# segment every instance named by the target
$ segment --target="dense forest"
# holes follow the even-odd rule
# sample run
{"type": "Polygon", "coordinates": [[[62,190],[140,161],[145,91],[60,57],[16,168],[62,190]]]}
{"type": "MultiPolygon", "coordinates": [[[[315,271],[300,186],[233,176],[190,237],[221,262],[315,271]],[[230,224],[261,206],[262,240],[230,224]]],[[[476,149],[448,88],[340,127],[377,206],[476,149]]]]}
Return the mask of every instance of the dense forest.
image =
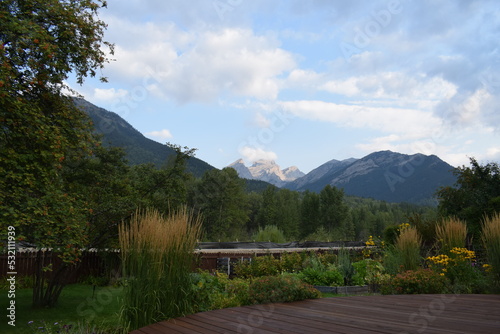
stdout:
{"type": "Polygon", "coordinates": [[[87,218],[92,227],[91,247],[101,247],[113,245],[116,241],[116,225],[123,221],[127,221],[136,210],[154,208],[166,214],[185,206],[191,209],[193,215],[200,215],[203,222],[203,241],[242,241],[259,239],[258,232],[270,227],[279,229],[286,241],[299,240],[366,240],[369,235],[381,235],[386,227],[404,222],[413,215],[436,216],[436,208],[403,203],[390,203],[369,199],[345,196],[342,190],[328,185],[318,193],[293,191],[261,184],[239,178],[235,170],[230,168],[208,170],[200,179],[185,170],[186,163],[194,154],[195,150],[168,144],[176,153],[159,168],[152,164],[129,165],[121,149],[98,146],[91,156],[83,160],[69,172],[67,182],[70,189],[82,194],[88,207],[87,218]]]}

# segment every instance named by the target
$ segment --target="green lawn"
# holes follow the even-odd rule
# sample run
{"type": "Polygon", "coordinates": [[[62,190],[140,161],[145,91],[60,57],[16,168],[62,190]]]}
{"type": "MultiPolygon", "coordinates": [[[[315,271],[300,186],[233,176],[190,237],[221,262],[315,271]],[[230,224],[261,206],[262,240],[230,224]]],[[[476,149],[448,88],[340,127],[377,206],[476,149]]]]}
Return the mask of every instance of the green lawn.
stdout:
{"type": "Polygon", "coordinates": [[[109,287],[97,287],[94,293],[93,287],[89,285],[74,284],[66,286],[63,290],[56,307],[52,308],[33,309],[31,306],[32,294],[32,289],[18,289],[15,296],[16,306],[16,326],[13,327],[7,324],[8,318],[6,317],[9,300],[3,297],[8,293],[4,290],[1,291],[0,306],[1,312],[0,333],[34,333],[43,332],[32,330],[44,325],[43,322],[52,325],[57,322],[59,327],[66,325],[88,322],[90,320],[92,324],[97,324],[101,327],[114,328],[118,327],[118,313],[120,309],[119,298],[121,294],[122,288],[109,287]],[[27,325],[31,320],[34,324],[27,325]]]}

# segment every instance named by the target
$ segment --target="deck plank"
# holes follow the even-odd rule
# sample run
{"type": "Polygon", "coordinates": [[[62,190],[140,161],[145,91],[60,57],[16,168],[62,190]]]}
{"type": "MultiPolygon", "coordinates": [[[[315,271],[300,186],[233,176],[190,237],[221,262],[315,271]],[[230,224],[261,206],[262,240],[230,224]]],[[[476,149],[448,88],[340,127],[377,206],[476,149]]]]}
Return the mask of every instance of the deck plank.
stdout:
{"type": "Polygon", "coordinates": [[[500,295],[393,295],[389,296],[368,296],[334,297],[295,302],[245,306],[199,313],[180,318],[166,320],[131,332],[133,334],[194,333],[248,333],[257,334],[290,333],[294,334],[305,333],[366,334],[397,333],[424,333],[428,334],[449,333],[479,334],[500,333],[500,295]]]}

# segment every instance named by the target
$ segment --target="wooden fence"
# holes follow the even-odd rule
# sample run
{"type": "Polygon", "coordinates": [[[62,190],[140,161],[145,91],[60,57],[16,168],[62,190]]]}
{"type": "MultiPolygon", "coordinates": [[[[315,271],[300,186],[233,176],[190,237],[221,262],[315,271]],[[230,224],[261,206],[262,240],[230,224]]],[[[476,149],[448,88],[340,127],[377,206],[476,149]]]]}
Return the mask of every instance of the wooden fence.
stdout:
{"type": "MultiPolygon", "coordinates": [[[[198,268],[212,272],[216,270],[232,275],[234,264],[243,259],[250,259],[255,257],[269,254],[279,258],[282,253],[289,252],[315,252],[338,251],[338,249],[330,248],[300,248],[284,249],[222,249],[196,250],[196,259],[193,265],[193,270],[198,268]]],[[[66,278],[68,284],[78,282],[90,276],[100,277],[105,275],[119,277],[120,269],[120,263],[119,252],[115,251],[96,251],[92,252],[84,252],[79,264],[71,267],[66,278]]],[[[36,263],[38,257],[39,261],[43,261],[43,266],[46,267],[50,266],[53,270],[45,272],[46,278],[50,278],[54,271],[61,266],[62,262],[57,253],[50,251],[30,251],[26,252],[17,252],[15,267],[16,277],[33,276],[37,268],[36,263]]],[[[0,254],[0,278],[5,277],[10,270],[7,270],[8,258],[6,254],[0,254]]],[[[346,247],[352,251],[361,251],[362,247],[346,247]]]]}
{"type": "MultiPolygon", "coordinates": [[[[101,276],[104,274],[111,274],[115,272],[119,272],[119,253],[115,252],[83,252],[81,261],[76,265],[71,266],[66,277],[67,283],[75,283],[89,276],[101,276]]],[[[51,275],[62,265],[62,261],[56,252],[48,251],[30,251],[26,252],[16,252],[15,271],[17,279],[18,278],[34,275],[37,269],[37,261],[41,262],[43,267],[51,268],[53,270],[48,270],[44,271],[45,277],[50,279],[51,275]]],[[[7,255],[2,254],[0,257],[0,277],[5,277],[8,272],[12,272],[12,270],[7,270],[8,259],[7,255]]]]}

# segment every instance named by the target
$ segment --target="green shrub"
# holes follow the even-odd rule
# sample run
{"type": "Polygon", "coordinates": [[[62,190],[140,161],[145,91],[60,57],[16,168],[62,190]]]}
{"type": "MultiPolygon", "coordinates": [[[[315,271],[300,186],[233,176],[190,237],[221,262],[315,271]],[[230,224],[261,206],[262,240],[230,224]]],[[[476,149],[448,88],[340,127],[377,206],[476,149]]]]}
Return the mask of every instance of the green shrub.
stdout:
{"type": "Polygon", "coordinates": [[[80,282],[81,284],[90,285],[100,286],[101,287],[108,286],[110,282],[110,278],[109,277],[99,276],[90,275],[86,277],[81,279],[80,282]]]}
{"type": "Polygon", "coordinates": [[[380,287],[381,294],[437,294],[446,292],[449,281],[445,276],[428,268],[424,269],[421,268],[416,270],[409,270],[398,274],[382,283],[380,287]]]}
{"type": "Polygon", "coordinates": [[[289,253],[282,253],[280,259],[280,263],[281,269],[283,272],[294,273],[301,271],[304,267],[304,262],[307,255],[305,252],[300,253],[298,252],[293,252],[289,253]]]}
{"type": "Polygon", "coordinates": [[[342,274],[336,270],[321,270],[313,268],[305,268],[297,275],[301,280],[307,283],[312,285],[323,286],[340,286],[344,284],[344,278],[342,274]]]}
{"type": "Polygon", "coordinates": [[[195,299],[193,312],[200,312],[224,308],[240,306],[249,304],[248,295],[248,288],[249,284],[247,281],[240,279],[229,279],[227,275],[219,273],[211,274],[205,271],[201,271],[192,275],[193,288],[195,299]]]}
{"type": "Polygon", "coordinates": [[[383,232],[383,241],[384,241],[386,245],[394,245],[398,236],[399,236],[399,226],[397,225],[392,225],[387,227],[386,227],[383,232]]]}
{"type": "Polygon", "coordinates": [[[353,277],[353,283],[356,285],[360,285],[379,284],[386,279],[388,275],[384,273],[384,269],[383,265],[379,262],[371,259],[365,259],[360,261],[359,261],[352,264],[355,270],[355,273],[353,277]]]}
{"type": "Polygon", "coordinates": [[[440,254],[431,257],[427,257],[427,263],[430,268],[445,275],[450,281],[452,287],[451,288],[454,293],[481,293],[485,292],[485,279],[480,269],[476,267],[475,252],[464,248],[455,247],[451,249],[445,254],[440,254]]]}
{"type": "Polygon", "coordinates": [[[234,269],[237,276],[241,278],[248,278],[266,276],[277,275],[281,273],[281,269],[280,260],[269,254],[269,255],[255,257],[250,260],[241,261],[235,265],[234,269]]]}
{"type": "Polygon", "coordinates": [[[328,266],[332,264],[336,264],[338,262],[338,258],[337,254],[336,254],[331,251],[327,251],[329,252],[320,253],[316,255],[316,256],[321,263],[326,266],[328,266]]]}
{"type": "Polygon", "coordinates": [[[265,242],[284,243],[286,242],[286,238],[282,230],[277,227],[278,226],[272,225],[267,225],[264,229],[260,228],[258,232],[251,238],[254,240],[260,242],[265,242]]]}
{"type": "Polygon", "coordinates": [[[321,297],[320,292],[309,285],[303,282],[295,276],[287,275],[283,275],[279,276],[268,276],[257,279],[252,282],[249,287],[249,300],[251,304],[279,303],[280,302],[289,302],[321,297]]]}

